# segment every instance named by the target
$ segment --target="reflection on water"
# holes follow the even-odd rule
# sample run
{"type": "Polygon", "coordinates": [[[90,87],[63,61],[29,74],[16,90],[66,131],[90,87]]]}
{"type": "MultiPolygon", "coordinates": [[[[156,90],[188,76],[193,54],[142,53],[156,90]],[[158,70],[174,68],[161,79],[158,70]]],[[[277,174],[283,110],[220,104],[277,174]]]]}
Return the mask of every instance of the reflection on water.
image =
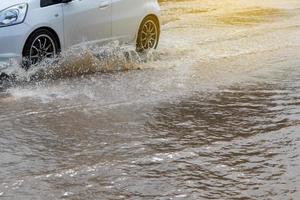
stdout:
{"type": "Polygon", "coordinates": [[[226,24],[237,25],[249,25],[276,19],[276,17],[284,16],[285,14],[283,10],[272,8],[252,8],[244,11],[240,11],[235,13],[228,14],[219,18],[220,21],[226,23],[226,24]]]}
{"type": "MultiPolygon", "coordinates": [[[[118,45],[108,48],[86,48],[68,52],[65,58],[58,61],[61,68],[38,66],[46,75],[46,80],[34,81],[0,89],[0,199],[43,199],[47,200],[60,199],[240,199],[300,199],[300,175],[299,171],[300,141],[299,135],[300,121],[300,64],[299,49],[300,19],[295,10],[300,7],[299,0],[284,1],[280,0],[264,1],[253,0],[187,1],[170,1],[163,1],[163,16],[164,23],[160,48],[144,62],[118,45]],[[221,23],[219,18],[232,16],[237,17],[233,23],[221,23]],[[251,26],[240,26],[240,20],[245,17],[251,21],[251,26]],[[84,73],[115,71],[115,73],[101,73],[80,77],[84,73]],[[293,15],[281,15],[282,10],[293,15]],[[250,20],[260,18],[254,23],[250,20]]],[[[21,80],[26,79],[28,74],[20,72],[21,80]]],[[[39,71],[40,78],[45,75],[39,71]]]]}

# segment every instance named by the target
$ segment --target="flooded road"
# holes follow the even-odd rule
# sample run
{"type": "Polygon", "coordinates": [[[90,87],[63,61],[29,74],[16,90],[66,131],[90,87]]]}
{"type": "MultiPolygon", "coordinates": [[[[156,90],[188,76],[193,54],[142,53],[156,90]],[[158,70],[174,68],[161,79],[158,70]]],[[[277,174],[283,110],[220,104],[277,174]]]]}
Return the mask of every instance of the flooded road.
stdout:
{"type": "MultiPolygon", "coordinates": [[[[46,79],[2,89],[0,95],[0,199],[47,199],[196,199],[300,199],[300,193],[300,52],[300,2],[296,0],[237,0],[219,0],[171,1],[163,0],[162,5],[163,32],[159,49],[149,55],[146,62],[115,60],[109,64],[109,68],[98,70],[90,63],[97,50],[91,48],[86,59],[72,61],[61,71],[53,73],[46,79]],[[89,73],[95,71],[111,71],[117,72],[109,73],[89,73]]],[[[20,72],[20,78],[29,76],[20,72]]]]}

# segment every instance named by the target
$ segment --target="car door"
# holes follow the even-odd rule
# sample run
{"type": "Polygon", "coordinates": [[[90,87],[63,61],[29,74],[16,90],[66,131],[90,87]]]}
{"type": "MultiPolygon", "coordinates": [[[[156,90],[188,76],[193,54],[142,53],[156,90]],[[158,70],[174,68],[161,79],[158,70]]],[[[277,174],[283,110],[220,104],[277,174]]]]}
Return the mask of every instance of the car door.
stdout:
{"type": "MultiPolygon", "coordinates": [[[[40,27],[41,26],[45,26],[49,27],[54,30],[57,34],[60,40],[63,41],[63,13],[62,6],[60,2],[56,0],[41,0],[40,3],[40,7],[39,9],[35,9],[31,12],[27,12],[27,18],[33,20],[29,22],[33,25],[31,26],[36,26],[40,27]]],[[[60,47],[64,47],[62,43],[60,47]]]]}
{"type": "Polygon", "coordinates": [[[132,42],[135,38],[139,25],[141,18],[143,15],[145,11],[145,5],[147,1],[143,0],[112,0],[112,34],[113,38],[117,39],[124,42],[132,42]]]}
{"type": "Polygon", "coordinates": [[[87,41],[100,41],[109,40],[112,34],[111,31],[111,17],[112,11],[111,4],[111,0],[74,0],[70,2],[63,5],[64,21],[64,28],[65,44],[67,47],[87,41]]]}

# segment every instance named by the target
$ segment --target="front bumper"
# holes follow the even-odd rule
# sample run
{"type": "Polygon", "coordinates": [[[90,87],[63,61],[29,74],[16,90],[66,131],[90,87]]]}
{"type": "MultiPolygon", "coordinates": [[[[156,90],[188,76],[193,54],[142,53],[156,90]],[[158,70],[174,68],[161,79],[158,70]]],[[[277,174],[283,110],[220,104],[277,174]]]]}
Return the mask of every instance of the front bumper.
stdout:
{"type": "Polygon", "coordinates": [[[13,59],[19,62],[22,60],[22,54],[23,48],[27,38],[30,29],[28,25],[24,23],[20,24],[6,27],[1,27],[0,30],[0,70],[1,68],[1,64],[8,62],[9,60],[13,59]]]}

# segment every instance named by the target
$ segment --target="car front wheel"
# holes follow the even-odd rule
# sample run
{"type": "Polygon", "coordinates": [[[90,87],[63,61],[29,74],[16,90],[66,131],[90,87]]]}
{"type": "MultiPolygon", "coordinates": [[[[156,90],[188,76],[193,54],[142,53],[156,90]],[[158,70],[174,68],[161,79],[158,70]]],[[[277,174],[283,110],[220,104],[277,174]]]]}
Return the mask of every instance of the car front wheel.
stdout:
{"type": "Polygon", "coordinates": [[[54,34],[46,29],[40,29],[31,34],[28,39],[24,47],[23,54],[24,61],[23,62],[23,66],[28,69],[31,65],[32,66],[36,65],[45,59],[49,58],[53,58],[58,54],[59,50],[59,44],[54,34]]]}

